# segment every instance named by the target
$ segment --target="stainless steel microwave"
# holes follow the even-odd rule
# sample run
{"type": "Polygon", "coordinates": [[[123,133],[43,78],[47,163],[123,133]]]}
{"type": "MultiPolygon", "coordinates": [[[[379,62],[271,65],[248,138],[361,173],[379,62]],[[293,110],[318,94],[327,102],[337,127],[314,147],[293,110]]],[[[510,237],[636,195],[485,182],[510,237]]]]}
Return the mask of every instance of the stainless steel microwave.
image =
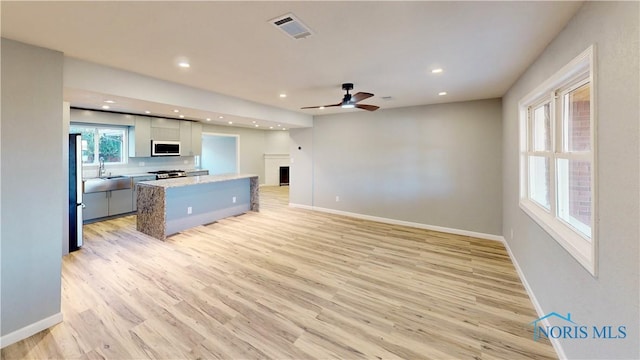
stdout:
{"type": "Polygon", "coordinates": [[[181,156],[181,146],[179,141],[169,141],[151,140],[151,156],[181,156]]]}

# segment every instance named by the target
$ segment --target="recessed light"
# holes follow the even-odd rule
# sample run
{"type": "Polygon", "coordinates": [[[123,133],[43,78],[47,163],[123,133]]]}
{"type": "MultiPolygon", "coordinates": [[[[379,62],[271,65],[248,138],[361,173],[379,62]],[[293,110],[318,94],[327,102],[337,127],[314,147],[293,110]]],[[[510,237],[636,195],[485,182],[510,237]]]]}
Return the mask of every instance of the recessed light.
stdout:
{"type": "Polygon", "coordinates": [[[255,127],[259,127],[259,125],[257,124],[255,124],[255,127]]]}
{"type": "Polygon", "coordinates": [[[284,93],[282,93],[278,96],[281,98],[285,98],[288,96],[284,93]]]}
{"type": "Polygon", "coordinates": [[[102,109],[108,109],[111,108],[107,105],[104,105],[103,104],[102,109]]]}
{"type": "Polygon", "coordinates": [[[281,125],[279,124],[276,125],[279,127],[281,127],[281,125]]]}
{"type": "Polygon", "coordinates": [[[211,121],[211,118],[206,118],[206,121],[211,121]]]}
{"type": "Polygon", "coordinates": [[[438,95],[441,96],[447,95],[447,92],[443,91],[444,92],[439,92],[438,95]]]}
{"type": "Polygon", "coordinates": [[[253,124],[256,124],[256,121],[252,121],[253,124]]]}
{"type": "Polygon", "coordinates": [[[230,125],[234,123],[232,121],[228,121],[228,125],[229,123],[230,125]]]}
{"type": "Polygon", "coordinates": [[[147,110],[145,112],[146,114],[150,114],[151,112],[147,110]]]}
{"type": "Polygon", "coordinates": [[[173,111],[174,113],[178,113],[180,111],[178,109],[174,109],[173,111]]]}
{"type": "Polygon", "coordinates": [[[224,119],[224,116],[219,116],[219,119],[224,119]]]}
{"type": "Polygon", "coordinates": [[[111,100],[106,100],[103,102],[110,104],[116,103],[114,102],[116,101],[111,100]]]}
{"type": "Polygon", "coordinates": [[[437,69],[433,69],[431,72],[435,74],[440,73],[444,72],[443,71],[443,69],[441,68],[435,68],[437,69]]]}
{"type": "Polygon", "coordinates": [[[326,108],[324,106],[320,106],[319,109],[321,110],[326,108]]]}
{"type": "Polygon", "coordinates": [[[180,118],[184,118],[185,116],[181,114],[182,115],[179,115],[180,118]]]}
{"type": "Polygon", "coordinates": [[[270,129],[273,129],[273,126],[270,126],[270,129]]]}
{"type": "Polygon", "coordinates": [[[178,66],[182,68],[189,68],[190,66],[190,64],[189,63],[185,61],[182,61],[178,63],[178,66]]]}
{"type": "Polygon", "coordinates": [[[282,130],[286,130],[286,128],[282,128],[282,130]]]}

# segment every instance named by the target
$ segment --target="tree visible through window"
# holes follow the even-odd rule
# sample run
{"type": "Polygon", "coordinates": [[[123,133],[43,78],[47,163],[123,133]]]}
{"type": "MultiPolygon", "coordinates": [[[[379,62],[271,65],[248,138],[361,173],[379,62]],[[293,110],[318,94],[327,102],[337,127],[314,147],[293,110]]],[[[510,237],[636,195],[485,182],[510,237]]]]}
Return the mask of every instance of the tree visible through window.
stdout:
{"type": "Polygon", "coordinates": [[[82,154],[83,164],[98,164],[101,158],[107,163],[125,163],[125,145],[126,128],[96,126],[88,125],[79,125],[71,125],[70,130],[71,133],[82,133],[82,154]]]}

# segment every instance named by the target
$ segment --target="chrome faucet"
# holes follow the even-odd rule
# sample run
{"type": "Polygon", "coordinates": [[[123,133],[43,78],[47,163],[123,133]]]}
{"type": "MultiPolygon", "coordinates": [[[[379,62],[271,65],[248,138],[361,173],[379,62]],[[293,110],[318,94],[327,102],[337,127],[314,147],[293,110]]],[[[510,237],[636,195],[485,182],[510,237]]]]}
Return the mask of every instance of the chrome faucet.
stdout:
{"type": "Polygon", "coordinates": [[[105,158],[101,157],[99,159],[99,177],[103,177],[105,174],[105,170],[104,159],[105,158]]]}

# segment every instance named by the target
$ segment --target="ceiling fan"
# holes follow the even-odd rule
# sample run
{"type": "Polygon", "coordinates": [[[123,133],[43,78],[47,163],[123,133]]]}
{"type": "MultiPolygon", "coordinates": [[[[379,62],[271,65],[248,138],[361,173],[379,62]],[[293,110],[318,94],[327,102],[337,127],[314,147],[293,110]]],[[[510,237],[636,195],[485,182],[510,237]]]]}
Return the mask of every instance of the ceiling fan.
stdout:
{"type": "Polygon", "coordinates": [[[374,94],[363,92],[359,92],[355,94],[351,95],[348,91],[353,90],[353,83],[343,83],[341,88],[347,92],[340,103],[328,105],[319,106],[303,107],[300,109],[310,109],[331,107],[354,108],[365,109],[363,110],[374,111],[380,107],[374,105],[358,104],[359,101],[372,97],[374,94]]]}

